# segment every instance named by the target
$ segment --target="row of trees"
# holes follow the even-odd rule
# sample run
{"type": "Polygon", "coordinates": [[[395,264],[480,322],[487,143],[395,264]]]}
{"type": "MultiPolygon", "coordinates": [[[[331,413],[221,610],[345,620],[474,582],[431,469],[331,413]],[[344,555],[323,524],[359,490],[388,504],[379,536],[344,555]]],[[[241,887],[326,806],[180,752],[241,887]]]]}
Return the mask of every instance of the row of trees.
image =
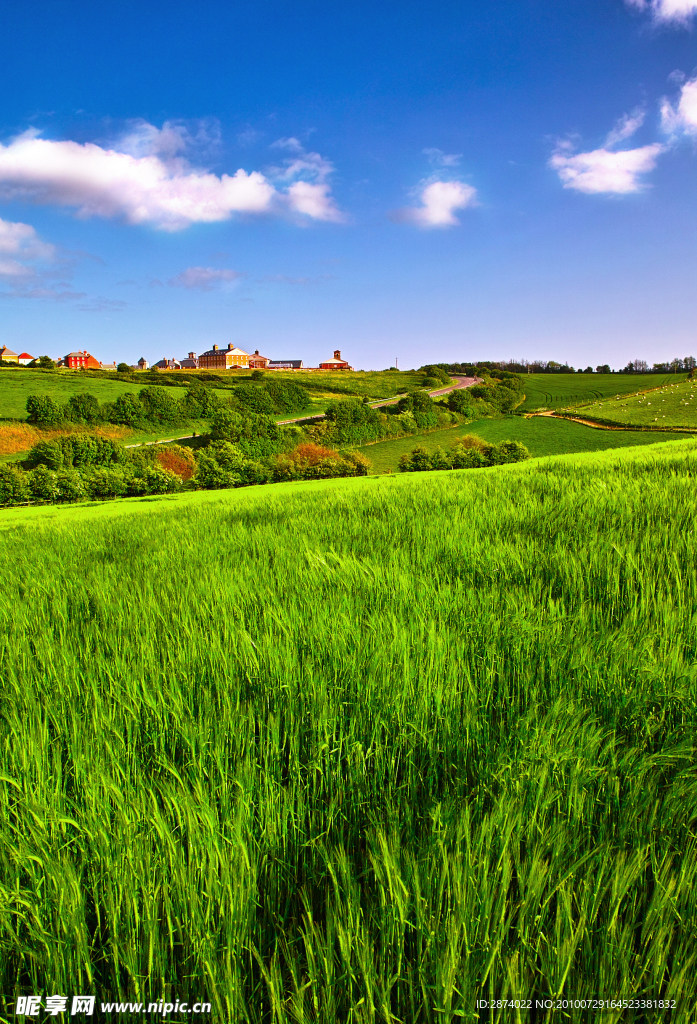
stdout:
{"type": "Polygon", "coordinates": [[[474,363],[460,363],[438,364],[443,371],[450,374],[481,375],[498,371],[507,371],[514,374],[545,373],[580,373],[589,374],[593,373],[606,374],[617,372],[622,373],[667,373],[690,372],[697,369],[697,360],[691,356],[681,358],[675,358],[667,362],[655,363],[650,366],[646,360],[639,359],[631,361],[623,368],[617,371],[613,370],[608,363],[593,367],[589,365],[584,368],[575,368],[567,363],[562,363],[552,360],[522,361],[485,361],[474,363]]]}
{"type": "Polygon", "coordinates": [[[181,400],[164,386],[148,386],[137,392],[124,392],[113,402],[100,403],[96,396],[87,392],[71,396],[66,403],[59,403],[49,395],[29,395],[26,404],[28,422],[43,427],[52,427],[67,422],[89,425],[101,423],[123,424],[133,428],[159,425],[176,426],[203,418],[210,418],[223,409],[245,413],[269,415],[298,412],[306,408],[309,402],[309,394],[295,382],[271,381],[266,383],[240,385],[223,398],[211,388],[195,384],[188,388],[181,400]]]}
{"type": "Polygon", "coordinates": [[[448,449],[444,449],[440,446],[431,451],[421,446],[402,456],[399,461],[400,472],[415,472],[433,470],[479,468],[523,461],[529,458],[530,454],[526,446],[516,441],[505,441],[498,444],[489,444],[474,436],[468,435],[461,438],[448,449]]]}

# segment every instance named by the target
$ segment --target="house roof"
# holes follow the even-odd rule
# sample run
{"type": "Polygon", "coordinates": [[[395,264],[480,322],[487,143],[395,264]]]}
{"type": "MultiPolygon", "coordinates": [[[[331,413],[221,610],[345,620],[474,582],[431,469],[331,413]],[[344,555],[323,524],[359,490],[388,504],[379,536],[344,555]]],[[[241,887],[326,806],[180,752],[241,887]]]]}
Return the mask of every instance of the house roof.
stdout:
{"type": "Polygon", "coordinates": [[[6,346],[0,346],[0,353],[8,355],[11,355],[16,356],[17,354],[6,346]]]}
{"type": "Polygon", "coordinates": [[[285,366],[302,367],[302,360],[271,360],[269,365],[274,366],[285,366]]]}
{"type": "Polygon", "coordinates": [[[24,352],[19,354],[19,358],[24,358],[33,359],[34,357],[29,354],[30,353],[24,352]]]}

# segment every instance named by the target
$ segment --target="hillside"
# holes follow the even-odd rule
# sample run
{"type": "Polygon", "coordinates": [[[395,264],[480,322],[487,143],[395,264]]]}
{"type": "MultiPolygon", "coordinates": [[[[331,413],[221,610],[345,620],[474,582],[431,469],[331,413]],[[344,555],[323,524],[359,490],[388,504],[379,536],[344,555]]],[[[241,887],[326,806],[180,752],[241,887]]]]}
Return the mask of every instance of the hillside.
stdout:
{"type": "Polygon", "coordinates": [[[285,485],[0,513],[3,634],[0,859],[5,894],[0,971],[6,992],[20,974],[31,989],[109,992],[111,998],[211,997],[218,1020],[246,1022],[357,1021],[452,1022],[469,1018],[477,998],[584,999],[596,995],[676,999],[675,1019],[688,1019],[697,1005],[693,939],[697,925],[694,754],[697,577],[692,539],[697,442],[688,440],[619,452],[556,458],[496,469],[285,485]]]}

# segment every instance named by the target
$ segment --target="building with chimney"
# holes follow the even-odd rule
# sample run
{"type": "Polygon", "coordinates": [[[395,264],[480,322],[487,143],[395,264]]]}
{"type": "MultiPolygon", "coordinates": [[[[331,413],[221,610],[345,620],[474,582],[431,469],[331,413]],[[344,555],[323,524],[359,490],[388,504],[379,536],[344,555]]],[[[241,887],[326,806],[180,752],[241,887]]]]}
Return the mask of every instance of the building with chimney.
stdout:
{"type": "Polygon", "coordinates": [[[187,357],[181,361],[180,365],[182,369],[197,369],[199,365],[199,361],[197,356],[195,352],[189,352],[187,357]]]}
{"type": "Polygon", "coordinates": [[[226,349],[221,349],[216,345],[198,357],[199,369],[224,370],[239,368],[249,368],[249,354],[229,343],[226,349]]]}
{"type": "Polygon", "coordinates": [[[319,364],[319,369],[328,370],[351,370],[353,369],[346,361],[341,359],[341,353],[339,350],[335,350],[333,359],[327,360],[319,364]]]}

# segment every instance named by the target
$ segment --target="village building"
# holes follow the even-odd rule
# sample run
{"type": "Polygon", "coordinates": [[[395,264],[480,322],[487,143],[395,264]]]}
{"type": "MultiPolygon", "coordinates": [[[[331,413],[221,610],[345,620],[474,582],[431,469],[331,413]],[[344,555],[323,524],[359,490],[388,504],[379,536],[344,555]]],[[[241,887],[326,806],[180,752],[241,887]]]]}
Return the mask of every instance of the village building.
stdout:
{"type": "Polygon", "coordinates": [[[138,369],[143,370],[147,370],[150,365],[148,361],[143,357],[138,360],[137,365],[138,369]]]}
{"type": "Polygon", "coordinates": [[[159,370],[167,370],[180,369],[182,364],[178,360],[164,358],[152,365],[159,370]]]}
{"type": "Polygon", "coordinates": [[[249,356],[249,369],[265,369],[269,366],[270,360],[266,357],[260,355],[259,350],[255,350],[254,354],[249,356]]]}
{"type": "Polygon", "coordinates": [[[117,371],[117,366],[116,362],[109,363],[100,363],[100,368],[104,370],[111,371],[117,371]]]}
{"type": "Polygon", "coordinates": [[[267,365],[268,370],[297,370],[303,368],[303,360],[270,360],[267,365]]]}
{"type": "Polygon", "coordinates": [[[335,350],[333,359],[327,360],[319,364],[319,369],[326,370],[351,370],[353,369],[347,361],[341,359],[341,353],[339,350],[335,350]]]}
{"type": "Polygon", "coordinates": [[[216,345],[198,357],[198,364],[200,369],[220,369],[249,368],[250,355],[229,343],[227,349],[221,349],[216,345]]]}
{"type": "Polygon", "coordinates": [[[26,366],[36,358],[32,356],[29,353],[25,352],[18,355],[18,361],[19,365],[26,366]]]}
{"type": "Polygon", "coordinates": [[[189,352],[187,358],[181,360],[180,365],[182,369],[196,369],[199,365],[199,361],[197,356],[195,352],[189,352]]]}
{"type": "Polygon", "coordinates": [[[15,352],[11,350],[6,346],[2,346],[0,349],[0,360],[7,363],[13,363],[18,364],[19,356],[15,352]]]}
{"type": "Polygon", "coordinates": [[[75,351],[70,353],[63,358],[62,365],[68,368],[73,369],[87,368],[88,369],[101,369],[101,364],[98,360],[86,351],[75,351]]]}

